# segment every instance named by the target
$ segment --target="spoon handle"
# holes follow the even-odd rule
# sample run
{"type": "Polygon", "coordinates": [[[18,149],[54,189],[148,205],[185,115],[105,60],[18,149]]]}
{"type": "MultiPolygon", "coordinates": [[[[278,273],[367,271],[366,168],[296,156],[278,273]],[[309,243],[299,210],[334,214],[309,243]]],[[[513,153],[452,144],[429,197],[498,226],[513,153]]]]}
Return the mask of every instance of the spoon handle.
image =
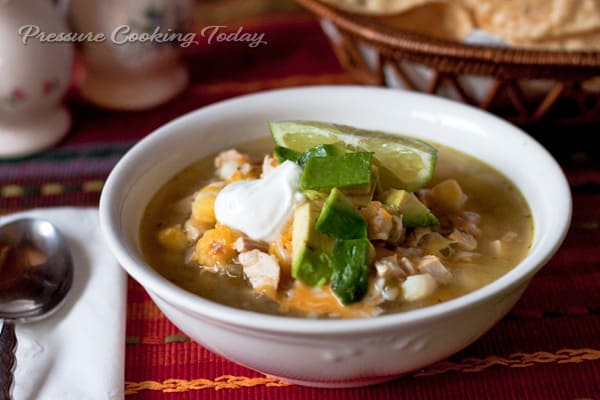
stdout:
{"type": "Polygon", "coordinates": [[[0,335],[0,400],[10,400],[13,381],[13,373],[16,362],[15,352],[17,341],[15,333],[14,324],[10,321],[5,320],[0,335]]]}

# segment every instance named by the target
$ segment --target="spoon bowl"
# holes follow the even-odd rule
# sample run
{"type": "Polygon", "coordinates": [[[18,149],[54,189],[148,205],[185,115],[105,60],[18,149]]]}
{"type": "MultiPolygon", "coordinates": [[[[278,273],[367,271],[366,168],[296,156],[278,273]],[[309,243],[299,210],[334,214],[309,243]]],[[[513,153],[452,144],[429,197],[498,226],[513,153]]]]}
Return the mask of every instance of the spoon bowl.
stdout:
{"type": "Polygon", "coordinates": [[[14,349],[16,345],[16,338],[14,332],[14,323],[33,322],[47,317],[57,310],[64,301],[73,283],[73,263],[71,253],[63,236],[53,224],[45,220],[25,218],[14,221],[0,227],[0,319],[4,320],[0,337],[0,393],[7,398],[12,384],[12,371],[15,364],[14,349]]]}

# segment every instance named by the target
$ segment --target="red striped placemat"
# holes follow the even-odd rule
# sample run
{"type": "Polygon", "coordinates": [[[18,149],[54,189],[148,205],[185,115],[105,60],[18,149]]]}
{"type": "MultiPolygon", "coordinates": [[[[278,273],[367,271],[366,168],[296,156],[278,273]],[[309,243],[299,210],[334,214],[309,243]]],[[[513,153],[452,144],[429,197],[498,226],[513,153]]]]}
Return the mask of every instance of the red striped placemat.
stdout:
{"type": "MultiPolygon", "coordinates": [[[[538,273],[516,307],[486,335],[466,349],[448,359],[389,383],[357,389],[327,390],[295,386],[244,368],[211,353],[185,336],[164,317],[137,282],[129,281],[127,311],[125,390],[129,399],[385,399],[600,399],[600,161],[578,152],[575,156],[559,155],[575,196],[573,222],[563,247],[545,268],[538,273]]],[[[104,180],[117,161],[136,141],[167,121],[186,112],[222,99],[256,91],[292,86],[351,83],[351,77],[339,66],[317,22],[303,14],[287,14],[283,16],[256,18],[248,22],[247,28],[265,34],[269,44],[258,49],[232,44],[211,45],[203,44],[189,49],[186,58],[192,72],[192,83],[186,92],[168,104],[146,112],[122,113],[99,110],[81,101],[74,89],[67,101],[75,119],[72,132],[59,146],[43,154],[23,160],[0,161],[0,213],[38,207],[62,205],[97,205],[104,180]]]]}

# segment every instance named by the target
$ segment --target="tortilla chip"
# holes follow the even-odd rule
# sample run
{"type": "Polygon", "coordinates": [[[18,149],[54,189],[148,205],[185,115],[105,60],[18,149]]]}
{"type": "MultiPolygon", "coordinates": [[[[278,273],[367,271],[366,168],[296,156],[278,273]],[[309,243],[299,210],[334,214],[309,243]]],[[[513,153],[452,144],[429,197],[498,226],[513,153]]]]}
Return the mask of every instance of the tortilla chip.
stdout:
{"type": "Polygon", "coordinates": [[[401,13],[409,10],[413,8],[433,2],[435,0],[324,0],[322,1],[336,7],[351,12],[370,15],[392,15],[401,13]]]}
{"type": "Polygon", "coordinates": [[[474,29],[483,30],[501,39],[512,46],[528,48],[562,50],[600,50],[600,0],[322,0],[346,11],[374,16],[386,26],[439,38],[453,40],[462,40],[474,29]]]}
{"type": "Polygon", "coordinates": [[[413,32],[447,40],[461,41],[471,32],[474,27],[474,22],[469,10],[459,5],[447,3],[432,3],[424,5],[418,6],[401,14],[377,17],[377,20],[387,26],[405,31],[413,32]]]}
{"type": "Polygon", "coordinates": [[[525,48],[562,51],[600,51],[600,31],[594,31],[586,34],[573,36],[566,36],[561,38],[557,38],[549,40],[529,41],[524,41],[514,40],[509,43],[513,46],[525,48]]]}
{"type": "Polygon", "coordinates": [[[501,37],[510,42],[525,42],[548,41],[558,39],[568,36],[579,36],[600,29],[600,2],[596,0],[463,0],[474,14],[476,22],[479,28],[501,37]]]}

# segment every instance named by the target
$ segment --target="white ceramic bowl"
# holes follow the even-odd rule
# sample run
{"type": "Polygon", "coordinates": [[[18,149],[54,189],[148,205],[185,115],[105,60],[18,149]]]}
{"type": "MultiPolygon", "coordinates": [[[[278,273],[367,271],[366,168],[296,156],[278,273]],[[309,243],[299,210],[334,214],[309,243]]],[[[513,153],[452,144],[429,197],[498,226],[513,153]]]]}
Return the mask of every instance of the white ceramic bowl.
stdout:
{"type": "Polygon", "coordinates": [[[568,184],[559,166],[540,145],[522,131],[492,115],[458,103],[426,95],[387,89],[348,86],[326,87],[322,86],[272,91],[239,97],[206,107],[172,121],[139,142],[122,158],[107,180],[100,203],[101,225],[109,246],[128,273],[144,287],[157,305],[172,322],[186,334],[210,350],[240,364],[299,384],[327,387],[353,387],[389,380],[447,357],[467,346],[481,336],[509,311],[522,294],[531,278],[548,260],[557,249],[565,236],[571,217],[571,199],[568,184]],[[531,251],[519,265],[496,281],[474,292],[447,302],[414,311],[366,319],[346,320],[308,320],[258,314],[217,304],[190,293],[169,282],[145,263],[140,252],[138,232],[143,211],[153,194],[172,176],[195,160],[252,138],[268,135],[267,121],[288,119],[321,120],[408,134],[445,144],[480,158],[504,173],[519,187],[532,209],[535,229],[531,251]]]}

